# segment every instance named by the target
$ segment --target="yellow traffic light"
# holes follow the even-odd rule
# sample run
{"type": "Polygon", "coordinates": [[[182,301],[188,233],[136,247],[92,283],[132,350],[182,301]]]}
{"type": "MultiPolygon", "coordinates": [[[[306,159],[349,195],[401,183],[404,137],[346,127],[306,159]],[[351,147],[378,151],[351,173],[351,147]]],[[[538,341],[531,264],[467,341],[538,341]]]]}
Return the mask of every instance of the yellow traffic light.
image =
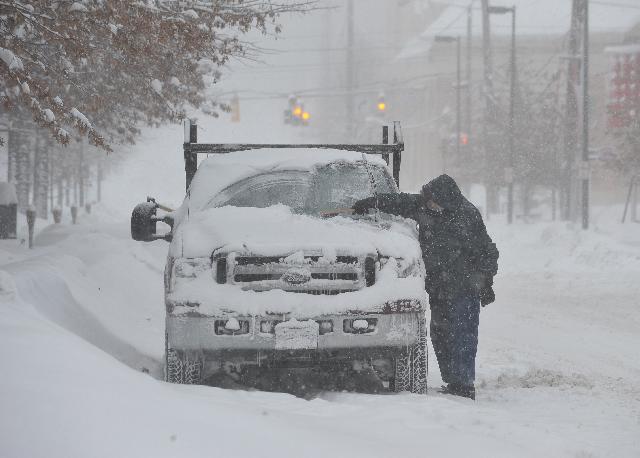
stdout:
{"type": "Polygon", "coordinates": [[[377,107],[379,111],[384,112],[386,109],[386,103],[384,101],[380,101],[379,103],[378,101],[377,107]]]}
{"type": "Polygon", "coordinates": [[[293,115],[297,117],[301,117],[303,115],[303,111],[301,107],[299,106],[295,106],[293,110],[293,115]]]}
{"type": "Polygon", "coordinates": [[[310,118],[310,114],[308,112],[304,111],[305,112],[302,112],[301,116],[304,121],[308,121],[310,118]]]}

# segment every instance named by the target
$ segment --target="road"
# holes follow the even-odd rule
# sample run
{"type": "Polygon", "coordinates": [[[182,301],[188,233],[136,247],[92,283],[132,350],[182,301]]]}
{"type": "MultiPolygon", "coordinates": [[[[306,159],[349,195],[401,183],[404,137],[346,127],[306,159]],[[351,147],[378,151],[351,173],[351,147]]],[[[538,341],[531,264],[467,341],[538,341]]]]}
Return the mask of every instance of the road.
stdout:
{"type": "MultiPolygon", "coordinates": [[[[635,227],[615,224],[612,210],[595,210],[594,230],[586,233],[561,223],[518,224],[510,228],[492,219],[488,228],[501,250],[500,272],[496,280],[497,302],[482,310],[477,371],[477,401],[448,397],[432,389],[426,397],[408,394],[391,395],[321,392],[309,400],[287,394],[165,384],[161,381],[164,328],[162,274],[167,246],[163,241],[141,244],[129,240],[126,214],[116,202],[139,197],[131,188],[82,217],[79,225],[46,226],[42,221],[34,250],[29,251],[17,242],[0,242],[0,406],[0,457],[84,457],[327,456],[488,456],[631,457],[640,455],[640,312],[637,299],[640,295],[640,238],[635,227]]],[[[112,179],[111,189],[125,188],[134,167],[112,179]]],[[[431,352],[429,385],[436,388],[442,382],[431,352]]]]}

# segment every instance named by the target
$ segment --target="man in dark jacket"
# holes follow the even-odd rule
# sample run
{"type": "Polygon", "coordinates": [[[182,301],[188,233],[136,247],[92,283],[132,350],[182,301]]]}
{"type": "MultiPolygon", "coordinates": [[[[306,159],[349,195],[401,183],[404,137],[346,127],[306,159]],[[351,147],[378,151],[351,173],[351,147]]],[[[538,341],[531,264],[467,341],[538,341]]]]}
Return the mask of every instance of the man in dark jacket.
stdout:
{"type": "Polygon", "coordinates": [[[497,272],[498,251],[488,234],[479,211],[464,197],[454,180],[447,175],[442,175],[423,186],[421,194],[383,194],[358,201],[354,205],[355,213],[363,214],[374,208],[386,213],[394,214],[415,220],[419,227],[419,239],[426,271],[425,288],[428,294],[431,311],[431,338],[443,380],[447,384],[443,392],[475,399],[475,359],[478,340],[479,308],[494,301],[493,277],[497,272]]]}

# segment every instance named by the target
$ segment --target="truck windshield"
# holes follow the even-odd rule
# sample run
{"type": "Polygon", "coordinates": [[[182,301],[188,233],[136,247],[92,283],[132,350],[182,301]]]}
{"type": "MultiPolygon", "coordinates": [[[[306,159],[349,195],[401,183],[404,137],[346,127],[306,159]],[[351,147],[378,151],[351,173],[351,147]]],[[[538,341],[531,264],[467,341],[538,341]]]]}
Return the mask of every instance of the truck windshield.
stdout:
{"type": "Polygon", "coordinates": [[[240,207],[255,207],[262,208],[278,204],[289,206],[296,212],[310,214],[317,214],[351,207],[357,200],[374,195],[374,185],[376,194],[394,192],[395,188],[389,175],[384,168],[377,165],[359,162],[357,163],[333,163],[317,169],[313,172],[295,171],[282,171],[263,173],[237,182],[222,191],[208,203],[207,207],[235,206],[240,207]]]}

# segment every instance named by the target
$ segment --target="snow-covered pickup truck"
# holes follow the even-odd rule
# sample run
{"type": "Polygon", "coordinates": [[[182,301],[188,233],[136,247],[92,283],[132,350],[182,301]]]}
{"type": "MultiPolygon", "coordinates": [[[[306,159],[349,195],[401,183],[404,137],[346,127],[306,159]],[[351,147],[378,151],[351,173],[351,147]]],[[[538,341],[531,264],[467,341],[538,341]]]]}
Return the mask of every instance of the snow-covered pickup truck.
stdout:
{"type": "Polygon", "coordinates": [[[193,142],[184,144],[188,189],[183,205],[174,212],[164,212],[152,198],[136,207],[132,215],[132,237],[144,241],[162,239],[171,240],[165,272],[166,332],[166,380],[175,383],[203,383],[222,374],[242,380],[244,373],[279,367],[346,368],[375,374],[389,390],[426,393],[426,347],[424,269],[414,223],[400,218],[377,214],[355,216],[348,210],[356,200],[380,193],[399,192],[385,161],[378,155],[402,151],[389,145],[305,145],[206,145],[193,142]],[[190,181],[190,153],[215,153],[204,159],[190,181]],[[161,220],[172,226],[169,234],[156,236],[156,223],[161,220]]]}

